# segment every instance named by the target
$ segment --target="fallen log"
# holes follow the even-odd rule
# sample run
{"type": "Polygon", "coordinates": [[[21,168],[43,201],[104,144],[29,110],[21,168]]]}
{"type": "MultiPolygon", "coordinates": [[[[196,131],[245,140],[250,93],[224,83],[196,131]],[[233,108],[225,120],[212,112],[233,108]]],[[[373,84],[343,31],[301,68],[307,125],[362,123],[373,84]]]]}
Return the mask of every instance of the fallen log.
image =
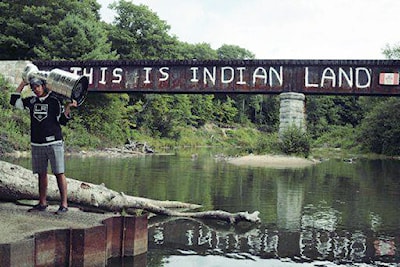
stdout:
{"type": "MultiPolygon", "coordinates": [[[[69,203],[85,207],[89,207],[107,211],[118,212],[124,211],[128,213],[133,213],[138,209],[159,215],[220,220],[228,222],[232,224],[244,221],[255,223],[260,221],[257,211],[251,214],[247,212],[231,213],[223,211],[184,212],[175,209],[193,210],[200,208],[200,205],[175,201],[164,201],[132,196],[109,189],[103,184],[98,185],[77,180],[71,178],[67,178],[68,188],[68,199],[69,203]]],[[[38,188],[37,177],[29,170],[20,166],[5,162],[0,160],[0,200],[13,201],[28,199],[38,199],[38,188]]],[[[59,201],[59,194],[57,184],[54,175],[49,175],[48,192],[48,201],[59,201]]]]}

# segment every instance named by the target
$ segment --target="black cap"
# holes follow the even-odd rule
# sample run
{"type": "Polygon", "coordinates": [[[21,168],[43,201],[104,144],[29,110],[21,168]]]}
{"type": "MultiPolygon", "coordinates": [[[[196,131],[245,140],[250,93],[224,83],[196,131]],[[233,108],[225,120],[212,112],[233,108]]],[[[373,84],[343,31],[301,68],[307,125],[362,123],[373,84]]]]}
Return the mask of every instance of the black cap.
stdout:
{"type": "Polygon", "coordinates": [[[41,79],[35,78],[31,78],[29,82],[31,87],[33,87],[35,85],[43,85],[44,83],[41,79]]]}

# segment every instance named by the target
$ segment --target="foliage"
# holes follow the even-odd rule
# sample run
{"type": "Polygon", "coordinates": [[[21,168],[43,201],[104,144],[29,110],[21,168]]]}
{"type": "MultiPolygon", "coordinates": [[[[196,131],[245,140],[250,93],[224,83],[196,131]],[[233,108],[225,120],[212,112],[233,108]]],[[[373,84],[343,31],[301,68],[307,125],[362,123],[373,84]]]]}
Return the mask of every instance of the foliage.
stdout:
{"type": "Polygon", "coordinates": [[[359,97],[347,96],[307,96],[306,111],[307,109],[307,127],[310,134],[313,138],[318,138],[328,131],[330,125],[340,125],[342,126],[350,124],[354,127],[360,124],[363,116],[363,106],[360,105],[359,97]]]}
{"type": "Polygon", "coordinates": [[[245,154],[252,153],[262,154],[269,153],[274,153],[279,150],[278,143],[278,137],[277,133],[269,134],[261,132],[257,130],[252,127],[242,127],[238,128],[226,129],[224,134],[226,141],[230,146],[239,147],[245,154]]]}
{"type": "Polygon", "coordinates": [[[42,43],[37,45],[34,49],[35,54],[42,59],[46,60],[54,59],[52,60],[73,59],[77,60],[100,59],[117,59],[116,51],[111,51],[111,44],[108,40],[108,36],[102,24],[101,24],[94,20],[89,20],[86,18],[82,18],[75,14],[69,14],[57,24],[47,36],[43,36],[42,43]]]}
{"type": "Polygon", "coordinates": [[[392,45],[386,44],[385,48],[382,51],[382,52],[386,57],[388,59],[399,59],[400,57],[400,48],[399,44],[391,46],[392,45]]]}
{"type": "MultiPolygon", "coordinates": [[[[148,139],[160,145],[228,145],[246,147],[247,151],[260,153],[276,151],[277,147],[290,154],[309,154],[311,137],[315,146],[354,149],[358,141],[368,151],[393,155],[399,154],[400,141],[398,137],[398,105],[395,100],[383,97],[323,96],[307,96],[307,130],[310,137],[297,129],[291,128],[278,139],[277,131],[279,123],[279,97],[270,95],[224,94],[185,95],[137,94],[123,95],[90,94],[85,104],[73,110],[73,120],[63,129],[67,143],[73,148],[100,147],[122,144],[128,139],[148,139]],[[230,129],[225,131],[208,128],[213,124],[230,129]]],[[[0,59],[7,60],[35,59],[66,60],[111,59],[133,60],[138,59],[153,59],[246,60],[255,58],[253,53],[236,45],[225,44],[215,50],[207,43],[191,44],[179,41],[177,37],[170,34],[170,26],[146,6],[134,4],[130,1],[121,0],[111,5],[117,15],[113,23],[109,24],[100,21],[99,10],[100,6],[95,0],[45,1],[16,1],[6,0],[0,2],[0,59]]],[[[0,148],[5,149],[29,149],[29,119],[25,112],[12,109],[8,104],[10,87],[0,75],[0,84],[3,92],[0,96],[1,113],[0,118],[3,122],[0,127],[0,148]]],[[[383,52],[389,59],[399,58],[399,47],[387,45],[383,52]]]]}
{"type": "Polygon", "coordinates": [[[17,110],[12,108],[9,103],[10,95],[10,86],[0,74],[0,87],[1,91],[0,98],[0,105],[2,112],[0,112],[0,119],[2,122],[0,129],[0,153],[9,152],[13,150],[28,150],[30,143],[29,135],[30,131],[29,125],[29,118],[26,116],[24,116],[25,111],[17,110]]]}
{"type": "Polygon", "coordinates": [[[191,125],[196,127],[200,127],[211,121],[211,122],[215,120],[215,118],[213,114],[214,105],[213,101],[214,97],[215,96],[211,94],[203,95],[195,94],[193,95],[189,95],[190,100],[191,104],[191,118],[190,123],[191,125]]]}
{"type": "Polygon", "coordinates": [[[391,155],[400,155],[400,112],[398,112],[400,108],[400,101],[396,98],[389,98],[373,109],[366,117],[363,121],[360,130],[360,134],[358,138],[363,147],[372,152],[380,154],[391,155]]]}
{"type": "Polygon", "coordinates": [[[280,139],[281,151],[286,154],[290,155],[294,154],[298,155],[302,155],[306,157],[308,157],[310,152],[310,139],[307,133],[303,130],[293,125],[292,125],[282,132],[280,139]]]}
{"type": "Polygon", "coordinates": [[[94,0],[83,0],[59,1],[53,0],[21,1],[5,0],[0,2],[0,26],[2,30],[0,33],[0,59],[14,60],[17,59],[32,59],[39,58],[34,49],[42,43],[42,37],[50,35],[56,29],[59,22],[65,18],[69,14],[73,14],[82,19],[93,20],[99,21],[100,17],[98,12],[100,5],[94,0]]]}
{"type": "Polygon", "coordinates": [[[236,45],[230,45],[224,44],[219,48],[217,50],[218,58],[221,59],[254,59],[255,57],[254,53],[246,49],[240,47],[236,45]]]}
{"type": "Polygon", "coordinates": [[[76,110],[79,116],[79,120],[75,120],[69,127],[73,129],[79,129],[80,127],[84,127],[88,133],[99,137],[102,145],[119,144],[126,142],[126,132],[129,131],[129,122],[126,120],[127,106],[129,99],[127,95],[123,94],[116,95],[106,94],[102,94],[91,94],[86,101],[80,108],[76,110]]]}
{"type": "Polygon", "coordinates": [[[130,1],[120,0],[119,2],[111,5],[111,8],[116,10],[117,16],[113,24],[114,28],[110,32],[110,39],[113,44],[113,49],[117,50],[122,59],[158,59],[161,57],[165,59],[171,59],[177,56],[176,49],[178,42],[177,38],[168,34],[170,27],[166,22],[161,19],[145,5],[133,5],[130,1]]]}
{"type": "Polygon", "coordinates": [[[189,97],[186,95],[165,95],[151,94],[146,96],[146,101],[143,105],[143,107],[139,114],[137,114],[137,126],[141,128],[145,132],[150,135],[153,135],[164,138],[166,137],[174,139],[179,139],[180,136],[179,131],[179,125],[186,125],[191,117],[191,109],[189,97]]]}
{"type": "Polygon", "coordinates": [[[331,125],[326,132],[319,137],[319,138],[314,141],[312,145],[315,147],[319,147],[323,148],[325,147],[334,148],[347,149],[349,150],[357,147],[356,140],[357,133],[356,129],[351,125],[347,125],[343,126],[339,125],[331,125]]]}
{"type": "Polygon", "coordinates": [[[224,102],[219,99],[217,100],[213,114],[217,122],[224,124],[233,124],[235,116],[237,116],[237,108],[234,106],[235,102],[228,96],[226,100],[224,102]]]}
{"type": "Polygon", "coordinates": [[[262,154],[271,154],[275,153],[280,150],[280,146],[279,137],[277,132],[270,133],[266,133],[260,132],[260,134],[256,142],[255,147],[252,148],[253,152],[253,153],[262,154]]]}
{"type": "Polygon", "coordinates": [[[217,52],[211,48],[210,44],[206,43],[191,44],[185,43],[181,43],[180,47],[181,49],[179,52],[181,56],[181,59],[191,59],[206,60],[210,60],[217,59],[218,57],[217,52]]]}

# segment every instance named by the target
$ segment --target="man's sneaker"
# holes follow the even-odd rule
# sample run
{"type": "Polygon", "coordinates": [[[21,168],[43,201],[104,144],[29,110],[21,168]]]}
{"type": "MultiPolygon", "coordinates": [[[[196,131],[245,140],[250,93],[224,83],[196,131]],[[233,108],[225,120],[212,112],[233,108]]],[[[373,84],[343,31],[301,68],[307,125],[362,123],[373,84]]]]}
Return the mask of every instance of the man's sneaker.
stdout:
{"type": "Polygon", "coordinates": [[[32,208],[28,209],[28,212],[43,211],[45,211],[47,209],[48,205],[44,205],[39,204],[35,205],[32,208]]]}
{"type": "Polygon", "coordinates": [[[65,214],[68,210],[68,208],[66,207],[60,206],[58,210],[57,209],[56,214],[65,214]]]}

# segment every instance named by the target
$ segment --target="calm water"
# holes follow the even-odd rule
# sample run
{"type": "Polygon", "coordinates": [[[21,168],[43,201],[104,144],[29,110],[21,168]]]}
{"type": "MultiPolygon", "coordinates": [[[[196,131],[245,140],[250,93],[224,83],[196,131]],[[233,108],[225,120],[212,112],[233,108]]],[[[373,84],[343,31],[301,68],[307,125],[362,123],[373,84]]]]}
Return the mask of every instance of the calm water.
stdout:
{"type": "MultiPolygon", "coordinates": [[[[238,167],[217,160],[212,152],[198,152],[198,158],[192,159],[191,153],[169,156],[154,156],[126,159],[84,158],[71,157],[67,161],[67,177],[98,184],[105,183],[107,187],[127,194],[165,200],[176,200],[201,204],[206,211],[220,209],[232,212],[245,211],[260,211],[261,225],[242,224],[230,226],[220,222],[165,218],[155,218],[149,221],[149,252],[144,260],[127,259],[123,262],[110,261],[109,266],[151,266],[155,267],[184,266],[332,266],[396,266],[400,259],[400,174],[400,160],[358,160],[352,163],[347,163],[341,160],[330,160],[312,167],[297,170],[238,167]]],[[[13,160],[19,164],[29,167],[29,160],[13,160]]]]}

